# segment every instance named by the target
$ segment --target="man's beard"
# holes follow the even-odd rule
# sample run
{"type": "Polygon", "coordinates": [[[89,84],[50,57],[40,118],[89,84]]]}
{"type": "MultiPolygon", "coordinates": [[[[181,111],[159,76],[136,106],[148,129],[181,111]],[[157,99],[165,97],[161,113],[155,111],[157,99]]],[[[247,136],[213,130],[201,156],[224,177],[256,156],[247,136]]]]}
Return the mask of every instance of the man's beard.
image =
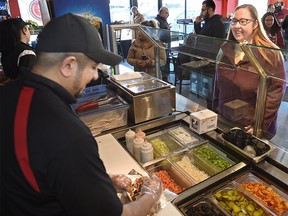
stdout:
{"type": "Polygon", "coordinates": [[[81,90],[75,94],[74,97],[77,98],[78,98],[82,97],[83,93],[83,90],[81,90]]]}
{"type": "Polygon", "coordinates": [[[85,89],[81,87],[80,89],[80,84],[81,86],[82,72],[84,72],[79,70],[79,68],[76,73],[77,73],[77,75],[73,83],[73,87],[75,91],[74,96],[76,98],[80,98],[82,95],[84,90],[85,89]]]}

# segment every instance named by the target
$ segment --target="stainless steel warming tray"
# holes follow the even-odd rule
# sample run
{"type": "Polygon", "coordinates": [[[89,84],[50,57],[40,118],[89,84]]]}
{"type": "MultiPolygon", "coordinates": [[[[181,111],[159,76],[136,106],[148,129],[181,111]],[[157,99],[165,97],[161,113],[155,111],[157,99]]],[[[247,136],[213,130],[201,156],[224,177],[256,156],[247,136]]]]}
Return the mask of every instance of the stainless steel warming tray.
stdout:
{"type": "Polygon", "coordinates": [[[111,80],[114,82],[116,82],[121,86],[131,93],[135,95],[138,94],[145,93],[170,87],[170,84],[165,82],[161,80],[151,76],[146,73],[140,71],[139,76],[140,74],[139,78],[132,79],[128,78],[127,80],[118,80],[114,77],[112,75],[111,80]]]}
{"type": "Polygon", "coordinates": [[[143,72],[139,78],[133,79],[121,80],[117,80],[112,76],[108,81],[110,82],[109,86],[116,91],[118,95],[119,95],[129,103],[130,107],[128,113],[129,120],[136,124],[149,120],[168,115],[172,113],[176,106],[175,100],[176,94],[175,86],[169,84],[161,80],[151,76],[143,72]]]}

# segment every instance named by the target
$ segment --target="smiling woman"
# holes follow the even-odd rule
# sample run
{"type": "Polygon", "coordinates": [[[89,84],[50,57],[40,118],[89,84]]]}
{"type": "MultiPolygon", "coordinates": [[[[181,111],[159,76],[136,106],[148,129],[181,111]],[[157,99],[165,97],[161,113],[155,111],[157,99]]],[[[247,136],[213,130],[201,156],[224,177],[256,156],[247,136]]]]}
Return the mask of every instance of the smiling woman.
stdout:
{"type": "Polygon", "coordinates": [[[231,27],[227,38],[237,43],[224,43],[221,48],[217,57],[218,61],[216,68],[215,81],[214,86],[213,109],[223,116],[228,118],[226,110],[228,104],[240,102],[245,104],[245,117],[238,120],[232,119],[228,119],[244,127],[247,132],[252,134],[254,132],[255,118],[255,107],[259,82],[259,77],[257,70],[245,55],[238,43],[245,41],[254,45],[268,47],[266,48],[254,48],[253,53],[261,65],[269,75],[278,79],[269,79],[267,86],[266,105],[264,111],[264,119],[262,129],[263,135],[266,139],[270,139],[275,135],[278,110],[285,91],[285,81],[286,79],[283,55],[276,45],[269,40],[264,29],[256,8],[252,5],[246,4],[237,7],[234,12],[234,17],[231,22],[231,27]]]}

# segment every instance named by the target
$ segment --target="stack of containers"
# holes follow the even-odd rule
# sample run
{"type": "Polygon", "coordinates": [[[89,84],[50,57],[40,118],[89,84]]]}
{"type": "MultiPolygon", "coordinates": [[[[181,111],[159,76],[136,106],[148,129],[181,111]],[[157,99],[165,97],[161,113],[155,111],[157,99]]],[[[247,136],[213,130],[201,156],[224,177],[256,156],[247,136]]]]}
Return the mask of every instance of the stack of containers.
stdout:
{"type": "Polygon", "coordinates": [[[74,111],[79,117],[89,128],[94,136],[95,136],[104,131],[112,129],[123,126],[127,125],[128,113],[129,104],[114,92],[106,87],[105,85],[95,85],[97,86],[88,87],[85,89],[82,95],[72,107],[74,111]],[[84,105],[87,108],[81,109],[84,105]]]}
{"type": "MultiPolygon", "coordinates": [[[[181,125],[171,126],[146,135],[146,140],[153,145],[154,156],[151,160],[143,161],[141,155],[141,148],[145,142],[143,138],[135,136],[138,134],[133,132],[134,140],[134,146],[132,154],[137,161],[143,164],[144,167],[149,174],[155,173],[162,181],[165,189],[167,189],[177,194],[190,187],[201,182],[218,173],[234,165],[236,163],[231,160],[222,152],[207,141],[204,140],[186,126],[179,124],[181,125]]],[[[126,145],[128,149],[131,148],[129,143],[126,137],[126,145]]],[[[132,135],[131,131],[127,131],[127,133],[132,135]]],[[[138,133],[142,134],[143,132],[138,133]]]]}

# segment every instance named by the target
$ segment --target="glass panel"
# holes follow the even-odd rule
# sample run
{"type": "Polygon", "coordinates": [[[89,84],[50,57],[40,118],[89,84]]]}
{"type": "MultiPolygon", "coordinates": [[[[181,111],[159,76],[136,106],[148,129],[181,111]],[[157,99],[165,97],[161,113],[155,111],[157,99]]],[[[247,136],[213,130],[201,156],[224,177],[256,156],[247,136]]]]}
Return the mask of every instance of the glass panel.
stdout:
{"type": "MultiPolygon", "coordinates": [[[[187,18],[191,18],[194,21],[196,17],[200,15],[202,6],[202,2],[204,1],[200,0],[194,0],[192,1],[187,1],[187,18]]],[[[194,32],[194,25],[188,25],[186,31],[187,33],[191,33],[194,32]]]]}
{"type": "Polygon", "coordinates": [[[166,6],[169,10],[169,16],[167,21],[169,22],[167,23],[171,23],[171,30],[174,31],[183,31],[183,29],[179,29],[180,25],[177,24],[177,19],[184,19],[185,17],[185,1],[183,0],[177,0],[179,1],[171,0],[163,0],[162,2],[163,6],[166,6]]]}
{"type": "Polygon", "coordinates": [[[118,22],[129,23],[130,19],[130,1],[128,0],[120,0],[122,1],[116,0],[110,0],[110,6],[109,4],[110,10],[111,23],[118,22]]]}
{"type": "Polygon", "coordinates": [[[144,16],[145,20],[148,20],[153,19],[157,16],[158,10],[158,0],[149,0],[149,4],[147,4],[147,0],[138,0],[138,9],[144,16]]]}
{"type": "Polygon", "coordinates": [[[287,112],[278,113],[280,107],[287,107],[288,97],[285,93],[287,84],[287,57],[283,58],[282,52],[286,56],[286,50],[275,49],[248,44],[244,45],[231,41],[193,34],[188,34],[160,29],[155,29],[141,26],[141,28],[158,47],[166,48],[166,57],[173,61],[174,71],[176,77],[181,70],[182,79],[186,79],[190,81],[190,92],[205,100],[204,106],[217,112],[221,123],[218,126],[223,129],[226,127],[231,128],[236,126],[241,128],[256,123],[263,116],[264,123],[260,123],[259,127],[263,130],[265,138],[270,139],[274,136],[273,141],[282,142],[281,138],[286,132],[285,123],[279,124],[275,135],[276,129],[277,121],[286,121],[287,112]],[[164,34],[170,36],[170,43],[160,43],[164,34]],[[267,79],[261,78],[261,72],[267,73],[267,79]],[[261,91],[261,80],[264,80],[264,87],[261,91]],[[251,56],[249,57],[249,49],[251,56]],[[268,131],[266,127],[270,127],[268,131]]]}

